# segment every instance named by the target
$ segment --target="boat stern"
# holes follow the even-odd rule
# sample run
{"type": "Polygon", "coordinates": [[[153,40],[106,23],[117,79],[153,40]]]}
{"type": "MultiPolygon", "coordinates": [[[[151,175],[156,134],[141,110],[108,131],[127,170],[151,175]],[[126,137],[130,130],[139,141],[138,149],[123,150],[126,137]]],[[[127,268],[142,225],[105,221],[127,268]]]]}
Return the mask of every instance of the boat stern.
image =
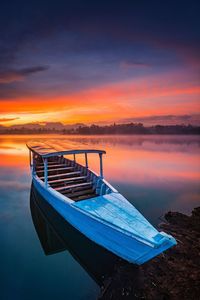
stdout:
{"type": "Polygon", "coordinates": [[[152,259],[165,251],[170,248],[178,244],[175,238],[168,234],[164,232],[158,232],[154,237],[154,241],[155,241],[154,245],[153,245],[151,250],[148,251],[148,252],[141,256],[136,260],[136,264],[142,264],[152,259]]]}

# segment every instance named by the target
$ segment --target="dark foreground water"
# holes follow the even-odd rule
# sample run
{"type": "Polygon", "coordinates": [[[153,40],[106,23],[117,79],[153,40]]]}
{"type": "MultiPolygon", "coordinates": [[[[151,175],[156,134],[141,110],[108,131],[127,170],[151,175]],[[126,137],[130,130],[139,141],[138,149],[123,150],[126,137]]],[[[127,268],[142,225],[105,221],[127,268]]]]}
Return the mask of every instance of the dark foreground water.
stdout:
{"type": "MultiPolygon", "coordinates": [[[[28,153],[24,144],[31,138],[26,136],[0,136],[0,277],[0,299],[13,299],[95,299],[99,293],[103,275],[112,271],[113,266],[117,258],[110,253],[97,246],[75,230],[56,213],[31,187],[31,179],[29,170],[28,153]]],[[[159,217],[169,210],[177,210],[189,214],[193,207],[200,205],[200,159],[199,155],[200,145],[200,138],[196,136],[119,136],[112,137],[102,136],[79,137],[52,136],[38,136],[42,140],[50,138],[55,140],[56,145],[61,145],[64,139],[71,143],[75,141],[83,144],[87,147],[102,148],[108,152],[104,160],[104,171],[106,179],[113,185],[156,226],[160,221],[159,217]]],[[[89,159],[90,166],[98,172],[98,159],[92,155],[89,159]]],[[[80,156],[80,162],[84,159],[80,156]]]]}

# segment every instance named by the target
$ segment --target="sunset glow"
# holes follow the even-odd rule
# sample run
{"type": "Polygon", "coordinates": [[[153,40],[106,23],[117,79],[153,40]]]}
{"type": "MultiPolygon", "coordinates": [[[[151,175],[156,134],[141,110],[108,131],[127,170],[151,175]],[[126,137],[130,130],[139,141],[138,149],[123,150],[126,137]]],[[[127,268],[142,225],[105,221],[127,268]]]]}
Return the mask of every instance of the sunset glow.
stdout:
{"type": "Polygon", "coordinates": [[[19,124],[35,122],[59,121],[65,124],[76,123],[81,122],[85,123],[108,122],[122,122],[128,118],[140,117],[175,114],[175,115],[194,114],[200,109],[199,96],[200,98],[200,87],[191,85],[186,86],[182,83],[178,83],[174,84],[173,80],[168,80],[168,86],[165,85],[165,77],[162,79],[149,77],[139,81],[136,80],[117,83],[89,89],[80,92],[52,97],[51,95],[40,98],[33,97],[28,99],[12,99],[12,106],[8,105],[8,100],[1,100],[1,123],[5,125],[19,124]]]}
{"type": "Polygon", "coordinates": [[[195,20],[197,8],[191,8],[191,14],[187,16],[188,8],[182,4],[181,15],[178,5],[173,4],[173,8],[168,4],[164,9],[158,5],[146,4],[144,8],[152,10],[152,15],[145,16],[142,5],[135,5],[123,9],[116,4],[106,4],[114,13],[108,15],[103,4],[97,9],[96,5],[85,3],[87,9],[69,3],[65,6],[64,2],[59,6],[52,4],[47,7],[41,3],[39,8],[40,14],[37,14],[38,8],[34,2],[28,6],[19,4],[10,11],[6,5],[1,11],[1,19],[8,31],[1,31],[2,42],[0,47],[2,60],[0,64],[0,125],[7,126],[18,124],[50,122],[61,122],[65,124],[83,123],[88,124],[103,124],[131,122],[137,122],[138,118],[145,124],[150,117],[152,125],[159,121],[168,124],[173,117],[173,123],[200,125],[200,96],[199,73],[200,62],[197,39],[199,35],[195,20]],[[157,16],[163,14],[162,19],[166,20],[166,24],[161,22],[157,16]],[[54,23],[50,22],[54,15],[54,23]],[[190,16],[190,22],[185,22],[190,16]]]}

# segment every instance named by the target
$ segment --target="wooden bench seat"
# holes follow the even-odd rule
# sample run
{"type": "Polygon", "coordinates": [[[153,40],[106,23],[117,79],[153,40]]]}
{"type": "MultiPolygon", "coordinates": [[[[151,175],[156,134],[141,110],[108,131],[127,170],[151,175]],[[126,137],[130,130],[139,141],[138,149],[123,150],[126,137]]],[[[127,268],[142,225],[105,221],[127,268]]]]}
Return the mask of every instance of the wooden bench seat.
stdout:
{"type": "MultiPolygon", "coordinates": [[[[48,165],[48,169],[56,168],[59,167],[63,167],[67,165],[65,164],[54,164],[52,165],[48,165]]],[[[37,166],[37,169],[44,169],[44,165],[40,166],[37,166]]]]}
{"type": "MultiPolygon", "coordinates": [[[[73,171],[75,172],[59,173],[61,174],[52,175],[48,176],[48,179],[55,178],[64,177],[68,177],[72,175],[77,175],[82,173],[79,171],[73,171]]],[[[43,175],[42,177],[39,178],[43,180],[44,178],[44,177],[43,175]]]]}
{"type": "Polygon", "coordinates": [[[64,186],[56,188],[53,188],[57,191],[60,191],[69,189],[73,189],[77,187],[90,186],[92,185],[92,182],[83,182],[85,183],[71,184],[73,185],[64,186]]]}
{"type": "MultiPolygon", "coordinates": [[[[59,161],[55,161],[53,162],[48,162],[48,165],[59,164],[59,161]]],[[[40,162],[42,163],[36,163],[36,166],[44,166],[44,162],[40,162]]]]}
{"type": "MultiPolygon", "coordinates": [[[[50,161],[52,162],[48,161],[48,166],[55,165],[55,164],[59,164],[59,161],[50,161]]],[[[42,161],[41,163],[37,163],[36,165],[37,167],[41,167],[45,165],[44,164],[42,161]]]]}
{"type": "Polygon", "coordinates": [[[78,201],[84,200],[96,197],[97,196],[94,192],[93,194],[87,194],[80,196],[70,198],[72,199],[72,200],[77,202],[78,201]]]}
{"type": "Polygon", "coordinates": [[[82,180],[87,178],[87,176],[76,176],[78,177],[73,177],[61,179],[53,180],[47,182],[50,184],[62,183],[62,182],[64,183],[69,181],[73,181],[82,180]]]}
{"type": "Polygon", "coordinates": [[[92,188],[87,189],[89,188],[77,191],[72,192],[74,191],[67,191],[63,192],[64,195],[69,198],[81,196],[87,194],[92,194],[94,193],[94,189],[92,188]]]}
{"type": "MultiPolygon", "coordinates": [[[[63,170],[67,170],[74,169],[74,167],[61,167],[63,168],[52,169],[48,169],[48,174],[50,172],[54,172],[63,170]]],[[[37,174],[40,173],[44,173],[44,168],[43,170],[39,170],[38,169],[37,174]]]]}

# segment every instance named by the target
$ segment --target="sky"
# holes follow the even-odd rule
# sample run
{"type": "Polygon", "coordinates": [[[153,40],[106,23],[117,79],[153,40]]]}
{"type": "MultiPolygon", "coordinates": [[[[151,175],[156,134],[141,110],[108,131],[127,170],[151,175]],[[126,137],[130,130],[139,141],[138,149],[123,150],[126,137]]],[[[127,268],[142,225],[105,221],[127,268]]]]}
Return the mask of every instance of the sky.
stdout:
{"type": "Polygon", "coordinates": [[[106,0],[96,1],[78,0],[68,1],[2,0],[0,6],[0,125],[9,126],[15,124],[51,122],[61,122],[65,124],[81,123],[90,124],[103,124],[129,122],[142,122],[146,124],[200,124],[200,34],[199,1],[147,1],[120,1],[106,0]]]}

